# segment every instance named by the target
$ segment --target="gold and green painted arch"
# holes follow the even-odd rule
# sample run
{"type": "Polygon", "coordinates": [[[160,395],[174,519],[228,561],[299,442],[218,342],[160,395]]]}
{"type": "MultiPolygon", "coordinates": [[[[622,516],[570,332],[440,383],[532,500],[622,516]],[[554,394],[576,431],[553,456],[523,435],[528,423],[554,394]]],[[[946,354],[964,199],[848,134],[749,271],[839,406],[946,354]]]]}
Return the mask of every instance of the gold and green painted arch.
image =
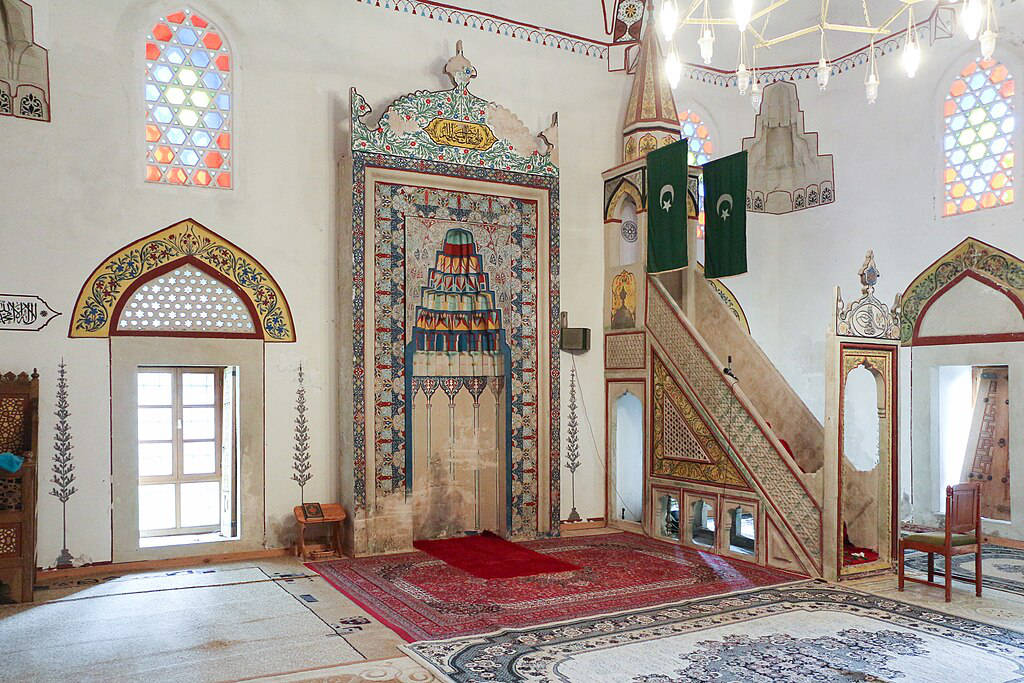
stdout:
{"type": "Polygon", "coordinates": [[[292,315],[284,293],[268,270],[253,256],[193,219],[189,218],[157,231],[123,247],[103,260],[84,283],[79,294],[70,321],[69,338],[105,338],[116,333],[116,311],[120,310],[119,304],[142,284],[179,264],[191,263],[223,280],[245,303],[259,324],[260,336],[267,342],[295,342],[296,336],[292,315]]]}

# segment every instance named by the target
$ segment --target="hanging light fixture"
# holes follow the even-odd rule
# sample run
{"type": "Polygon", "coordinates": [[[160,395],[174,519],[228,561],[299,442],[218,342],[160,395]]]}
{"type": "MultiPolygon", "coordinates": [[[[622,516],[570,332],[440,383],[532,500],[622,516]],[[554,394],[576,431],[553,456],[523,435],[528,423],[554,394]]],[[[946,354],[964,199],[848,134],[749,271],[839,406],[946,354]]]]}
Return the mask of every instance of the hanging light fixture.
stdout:
{"type": "Polygon", "coordinates": [[[665,75],[671,87],[675,88],[678,84],[680,80],[682,69],[681,61],[673,43],[665,60],[665,75]]]}
{"type": "Polygon", "coordinates": [[[745,95],[750,85],[751,78],[748,70],[745,64],[745,53],[744,34],[741,32],[738,48],[738,66],[736,72],[736,81],[738,90],[741,95],[745,95]]]}
{"type": "Polygon", "coordinates": [[[701,56],[705,64],[710,64],[713,56],[713,46],[715,38],[713,29],[710,23],[709,6],[710,0],[704,0],[703,18],[704,22],[702,25],[701,34],[698,40],[698,44],[701,56]]]}
{"type": "Polygon", "coordinates": [[[751,104],[755,112],[759,114],[763,97],[763,93],[755,72],[751,89],[751,104]]]}
{"type": "Polygon", "coordinates": [[[873,38],[870,44],[870,58],[869,67],[864,81],[866,98],[869,104],[873,104],[877,99],[880,80],[879,80],[877,68],[875,60],[875,49],[873,38]]]}
{"type": "Polygon", "coordinates": [[[908,25],[906,39],[901,60],[907,75],[910,78],[914,78],[920,65],[921,55],[920,47],[913,21],[913,5],[908,6],[908,25]]]}
{"type": "Polygon", "coordinates": [[[981,0],[964,0],[960,15],[960,22],[969,40],[975,40],[978,36],[984,16],[984,12],[981,0]]]}
{"type": "Polygon", "coordinates": [[[820,57],[816,69],[816,79],[820,89],[824,91],[828,84],[831,72],[831,68],[826,56],[824,29],[820,30],[820,57]]]}
{"type": "Polygon", "coordinates": [[[745,31],[749,24],[752,14],[753,0],[733,0],[733,8],[734,18],[741,33],[745,31]]]}
{"type": "Polygon", "coordinates": [[[994,9],[991,0],[988,0],[985,13],[985,29],[980,35],[979,40],[981,52],[983,59],[990,60],[993,56],[998,34],[993,25],[996,21],[994,9]]]}
{"type": "Polygon", "coordinates": [[[658,26],[666,42],[672,39],[674,33],[678,25],[679,16],[678,9],[675,0],[662,0],[661,7],[657,19],[658,26]]]}

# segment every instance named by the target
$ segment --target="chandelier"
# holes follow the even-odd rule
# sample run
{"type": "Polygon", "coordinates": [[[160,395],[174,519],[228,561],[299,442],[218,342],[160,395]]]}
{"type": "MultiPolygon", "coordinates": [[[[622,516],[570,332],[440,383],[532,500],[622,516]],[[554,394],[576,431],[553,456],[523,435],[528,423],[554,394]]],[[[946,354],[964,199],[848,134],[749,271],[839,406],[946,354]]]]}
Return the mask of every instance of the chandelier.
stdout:
{"type": "MultiPolygon", "coordinates": [[[[901,63],[908,78],[914,78],[921,63],[922,53],[914,17],[914,5],[934,0],[900,0],[901,5],[887,19],[876,25],[871,21],[866,0],[861,0],[864,25],[829,22],[829,0],[822,0],[818,22],[776,37],[766,37],[768,17],[791,0],[773,0],[764,8],[754,12],[754,0],[731,0],[731,17],[713,18],[710,6],[712,0],[689,0],[686,12],[681,12],[677,0],[661,0],[655,18],[658,29],[668,47],[665,58],[665,74],[671,86],[676,88],[682,74],[683,64],[675,44],[675,34],[682,26],[699,26],[697,47],[704,63],[709,65],[714,53],[715,27],[735,26],[739,33],[737,64],[735,74],[737,90],[745,96],[749,89],[752,107],[759,111],[762,96],[761,85],[757,75],[757,50],[817,34],[819,59],[814,70],[817,83],[822,91],[827,88],[832,70],[827,51],[827,34],[832,33],[852,33],[867,35],[870,41],[868,64],[864,82],[866,99],[870,104],[877,100],[880,81],[876,64],[875,41],[890,34],[900,18],[906,14],[906,39],[902,48],[901,63]],[[753,23],[764,18],[759,30],[753,23]]],[[[981,56],[987,60],[992,58],[998,34],[993,0],[962,0],[959,10],[959,23],[970,41],[978,40],[981,56]]]]}

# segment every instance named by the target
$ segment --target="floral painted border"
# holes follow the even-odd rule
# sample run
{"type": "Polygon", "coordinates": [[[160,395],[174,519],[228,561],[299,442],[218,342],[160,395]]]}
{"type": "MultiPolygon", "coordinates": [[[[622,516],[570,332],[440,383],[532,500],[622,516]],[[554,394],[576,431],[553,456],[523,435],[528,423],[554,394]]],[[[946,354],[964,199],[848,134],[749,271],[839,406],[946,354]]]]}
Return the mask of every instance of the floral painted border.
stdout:
{"type": "Polygon", "coordinates": [[[353,89],[351,93],[352,127],[352,151],[442,162],[459,165],[534,175],[558,176],[558,169],[553,160],[551,146],[542,154],[536,149],[526,156],[518,153],[510,140],[499,138],[486,149],[474,149],[437,143],[426,130],[433,120],[440,119],[481,126],[494,133],[488,119],[496,105],[472,94],[466,86],[457,84],[451,90],[437,91],[418,91],[399,98],[387,108],[376,127],[368,126],[363,120],[372,111],[363,96],[353,89]]]}
{"type": "Polygon", "coordinates": [[[1024,302],[1024,262],[1013,255],[972,237],[968,237],[933,263],[914,279],[903,294],[900,324],[900,343],[905,346],[911,344],[918,319],[930,300],[942,291],[944,287],[965,272],[973,272],[1007,290],[1016,300],[1024,302]]]}
{"type": "Polygon", "coordinates": [[[294,342],[296,338],[293,320],[286,298],[271,274],[252,256],[193,219],[186,219],[133,242],[106,258],[91,274],[81,289],[71,316],[69,338],[107,338],[110,334],[113,314],[122,298],[137,281],[149,279],[150,273],[175,262],[193,259],[229,279],[248,300],[259,315],[265,342],[294,342]]]}
{"type": "MultiPolygon", "coordinates": [[[[367,226],[365,194],[366,186],[366,171],[368,167],[401,170],[430,175],[479,180],[503,184],[544,189],[548,194],[549,232],[550,236],[549,251],[550,427],[550,521],[552,530],[557,530],[560,522],[560,363],[558,343],[560,306],[559,187],[557,168],[554,175],[537,175],[506,170],[376,153],[366,153],[353,146],[352,216],[353,280],[353,436],[353,473],[355,506],[357,511],[366,509],[367,482],[365,425],[367,419],[373,419],[373,406],[365,403],[366,380],[373,381],[373,369],[365,367],[364,333],[366,323],[364,309],[367,293],[365,287],[365,237],[367,226]]],[[[514,496],[514,517],[526,520],[525,501],[521,496],[514,496]]]]}

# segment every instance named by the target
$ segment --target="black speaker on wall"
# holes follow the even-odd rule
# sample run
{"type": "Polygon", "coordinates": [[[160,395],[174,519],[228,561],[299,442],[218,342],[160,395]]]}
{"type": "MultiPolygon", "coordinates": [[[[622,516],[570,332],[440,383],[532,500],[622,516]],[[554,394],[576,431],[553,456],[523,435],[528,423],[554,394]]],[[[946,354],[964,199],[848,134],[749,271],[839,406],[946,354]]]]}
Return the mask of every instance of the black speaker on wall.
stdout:
{"type": "Polygon", "coordinates": [[[588,328],[578,328],[568,327],[568,314],[563,311],[560,317],[560,335],[559,348],[564,351],[573,352],[585,352],[590,350],[591,338],[591,330],[588,328]]]}

